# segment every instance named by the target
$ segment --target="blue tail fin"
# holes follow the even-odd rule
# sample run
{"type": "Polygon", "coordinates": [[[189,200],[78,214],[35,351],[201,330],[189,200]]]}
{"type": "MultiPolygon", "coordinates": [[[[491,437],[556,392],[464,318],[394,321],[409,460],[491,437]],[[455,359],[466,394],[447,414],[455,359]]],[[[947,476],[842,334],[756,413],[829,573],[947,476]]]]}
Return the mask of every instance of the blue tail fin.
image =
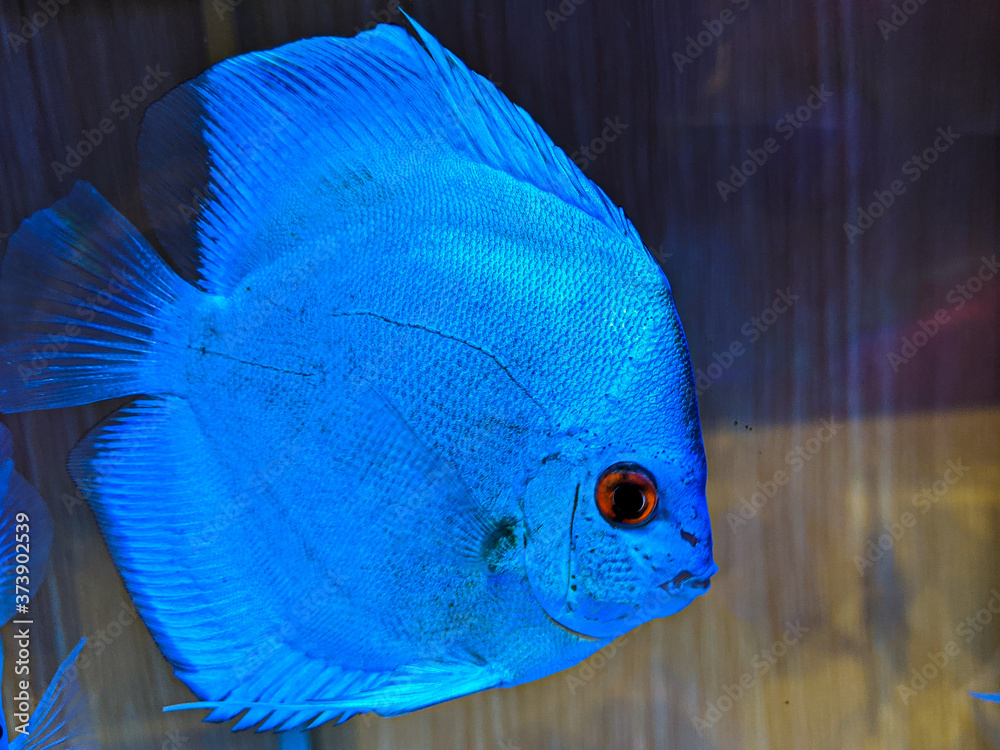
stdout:
{"type": "Polygon", "coordinates": [[[0,412],[14,412],[83,404],[119,396],[156,391],[144,367],[153,342],[171,315],[171,303],[191,287],[174,274],[135,228],[87,183],[78,182],[67,197],[26,219],[10,241],[0,271],[0,412]]]}

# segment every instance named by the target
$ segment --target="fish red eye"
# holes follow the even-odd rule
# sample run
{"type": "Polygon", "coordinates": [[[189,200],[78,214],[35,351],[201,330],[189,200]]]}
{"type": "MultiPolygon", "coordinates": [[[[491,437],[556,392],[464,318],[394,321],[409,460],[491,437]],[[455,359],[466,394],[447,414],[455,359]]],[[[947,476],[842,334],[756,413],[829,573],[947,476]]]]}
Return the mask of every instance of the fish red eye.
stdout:
{"type": "Polygon", "coordinates": [[[596,498],[599,509],[604,518],[612,523],[627,526],[636,526],[648,521],[656,508],[658,497],[655,483],[650,473],[636,464],[615,464],[604,471],[597,482],[596,498]]]}

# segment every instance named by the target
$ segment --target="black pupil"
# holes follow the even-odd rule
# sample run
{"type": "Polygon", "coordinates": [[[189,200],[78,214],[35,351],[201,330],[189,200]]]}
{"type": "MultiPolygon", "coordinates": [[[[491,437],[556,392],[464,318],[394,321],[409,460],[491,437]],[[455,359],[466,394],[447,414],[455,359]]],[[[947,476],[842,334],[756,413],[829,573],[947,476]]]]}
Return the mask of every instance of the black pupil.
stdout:
{"type": "Polygon", "coordinates": [[[644,493],[641,487],[632,483],[623,483],[615,489],[612,495],[612,510],[615,520],[620,521],[635,520],[641,516],[646,504],[644,493]]]}

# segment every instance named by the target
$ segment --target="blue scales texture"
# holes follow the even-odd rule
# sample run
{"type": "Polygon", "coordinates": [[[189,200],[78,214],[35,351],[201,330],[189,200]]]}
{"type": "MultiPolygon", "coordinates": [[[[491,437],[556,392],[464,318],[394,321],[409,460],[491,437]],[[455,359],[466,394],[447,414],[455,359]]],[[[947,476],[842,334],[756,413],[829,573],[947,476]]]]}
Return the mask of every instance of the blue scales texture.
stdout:
{"type": "Polygon", "coordinates": [[[705,462],[688,350],[666,279],[624,215],[525,114],[414,23],[418,37],[385,25],[351,39],[311,39],[225,61],[166,95],[146,113],[139,147],[144,200],[169,264],[91,187],[79,183],[65,199],[28,219],[10,242],[0,278],[4,325],[0,410],[13,411],[72,405],[127,395],[139,397],[89,434],[70,457],[69,470],[92,506],[126,586],[167,660],[218,722],[241,716],[233,729],[281,730],[371,711],[390,716],[491,687],[514,685],[567,668],[641,623],[678,611],[703,592],[715,568],[705,496],[705,462]],[[627,528],[604,520],[595,501],[596,483],[607,466],[638,463],[655,480],[659,501],[647,524],[627,528]],[[41,354],[40,340],[63,332],[59,351],[41,354]]]}

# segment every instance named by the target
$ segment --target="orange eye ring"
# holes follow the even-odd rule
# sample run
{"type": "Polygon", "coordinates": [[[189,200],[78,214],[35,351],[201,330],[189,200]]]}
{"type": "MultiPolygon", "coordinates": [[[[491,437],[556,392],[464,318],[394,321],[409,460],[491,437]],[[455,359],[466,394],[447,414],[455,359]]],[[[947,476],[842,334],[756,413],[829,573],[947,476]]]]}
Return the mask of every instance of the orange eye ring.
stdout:
{"type": "Polygon", "coordinates": [[[658,494],[655,482],[650,473],[640,466],[628,463],[620,463],[607,468],[598,479],[595,494],[598,507],[603,517],[610,523],[621,526],[632,527],[642,525],[650,519],[657,506],[658,494]]]}

